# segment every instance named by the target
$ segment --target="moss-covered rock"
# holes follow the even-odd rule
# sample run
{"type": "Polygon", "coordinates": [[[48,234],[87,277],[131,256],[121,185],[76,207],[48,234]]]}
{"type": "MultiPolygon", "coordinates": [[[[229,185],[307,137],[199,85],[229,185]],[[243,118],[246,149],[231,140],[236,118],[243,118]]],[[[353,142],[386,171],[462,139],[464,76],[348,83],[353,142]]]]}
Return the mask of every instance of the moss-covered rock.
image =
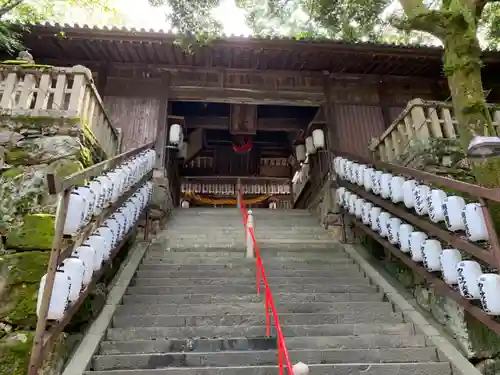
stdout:
{"type": "Polygon", "coordinates": [[[23,168],[18,166],[19,167],[14,167],[4,171],[4,172],[1,173],[1,176],[8,179],[12,179],[19,176],[24,173],[24,169],[23,168]]]}
{"type": "Polygon", "coordinates": [[[84,167],[81,161],[74,158],[70,159],[61,159],[49,164],[48,173],[54,173],[57,179],[62,179],[71,175],[78,172],[83,171],[84,167]]]}
{"type": "Polygon", "coordinates": [[[0,339],[0,375],[24,375],[27,373],[34,334],[28,331],[18,331],[0,339]]]}
{"type": "Polygon", "coordinates": [[[37,296],[40,279],[46,272],[48,262],[50,256],[49,252],[34,251],[30,252],[25,252],[6,254],[0,258],[0,278],[5,286],[3,291],[0,295],[0,321],[5,322],[28,329],[34,329],[36,325],[36,312],[37,296]]]}
{"type": "Polygon", "coordinates": [[[24,219],[24,224],[21,229],[14,231],[8,235],[6,244],[7,248],[25,250],[47,250],[51,249],[53,239],[55,231],[55,218],[53,215],[45,214],[28,214],[24,219]]]}
{"type": "Polygon", "coordinates": [[[30,152],[26,149],[19,147],[15,147],[5,152],[5,159],[6,163],[7,163],[14,166],[24,165],[29,164],[30,159],[30,152]]]}

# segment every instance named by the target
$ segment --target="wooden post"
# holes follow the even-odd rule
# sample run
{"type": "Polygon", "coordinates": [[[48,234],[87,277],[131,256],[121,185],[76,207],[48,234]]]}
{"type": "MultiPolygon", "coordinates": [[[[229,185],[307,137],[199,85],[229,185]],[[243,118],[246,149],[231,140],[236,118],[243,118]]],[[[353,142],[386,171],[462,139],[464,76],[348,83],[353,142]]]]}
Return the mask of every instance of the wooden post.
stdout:
{"type": "MultiPolygon", "coordinates": [[[[41,301],[39,314],[36,327],[33,350],[32,350],[29,364],[28,375],[37,375],[38,369],[41,365],[43,360],[42,356],[44,347],[44,336],[46,328],[46,322],[56,274],[63,236],[64,227],[66,219],[70,197],[70,190],[65,190],[59,193],[58,202],[58,208],[56,216],[55,230],[47,272],[46,282],[41,301]]],[[[49,185],[52,182],[48,181],[49,185]]]]}
{"type": "Polygon", "coordinates": [[[165,173],[166,161],[166,151],[168,132],[168,97],[169,79],[168,72],[165,72],[162,78],[162,85],[164,90],[160,96],[159,110],[158,117],[157,125],[156,138],[155,150],[157,154],[157,158],[155,168],[156,169],[165,173]]]}
{"type": "Polygon", "coordinates": [[[253,238],[250,233],[251,229],[254,229],[254,220],[253,215],[251,210],[249,210],[248,213],[248,218],[245,230],[246,230],[246,258],[250,258],[248,259],[254,258],[254,249],[253,238]]]}

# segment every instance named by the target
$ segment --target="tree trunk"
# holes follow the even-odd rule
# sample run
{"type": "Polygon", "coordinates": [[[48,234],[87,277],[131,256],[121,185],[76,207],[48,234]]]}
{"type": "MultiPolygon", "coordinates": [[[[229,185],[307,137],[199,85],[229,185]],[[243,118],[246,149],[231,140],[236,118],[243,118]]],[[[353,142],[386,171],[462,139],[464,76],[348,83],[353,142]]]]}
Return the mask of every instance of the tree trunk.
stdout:
{"type": "MultiPolygon", "coordinates": [[[[461,31],[450,32],[448,36],[443,38],[444,46],[444,69],[447,76],[455,112],[455,116],[458,122],[459,140],[465,152],[473,136],[478,135],[497,135],[492,132],[491,115],[487,106],[481,79],[481,51],[475,30],[468,30],[464,33],[462,29],[461,31]]],[[[480,186],[495,188],[500,187],[500,156],[481,160],[473,161],[473,172],[477,182],[480,186]]],[[[500,205],[495,204],[489,206],[498,234],[500,231],[500,205]]]]}

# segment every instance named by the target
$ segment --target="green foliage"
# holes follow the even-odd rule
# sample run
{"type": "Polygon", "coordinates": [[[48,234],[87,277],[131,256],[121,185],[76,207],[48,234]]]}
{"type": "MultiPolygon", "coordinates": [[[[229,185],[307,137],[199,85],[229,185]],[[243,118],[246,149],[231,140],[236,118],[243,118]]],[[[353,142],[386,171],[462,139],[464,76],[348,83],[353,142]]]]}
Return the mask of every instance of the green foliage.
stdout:
{"type": "Polygon", "coordinates": [[[0,0],[0,47],[8,52],[13,53],[23,48],[20,38],[20,33],[30,25],[46,21],[57,21],[66,13],[69,8],[75,7],[93,12],[97,11],[113,13],[116,11],[110,6],[109,0],[0,0]]]}

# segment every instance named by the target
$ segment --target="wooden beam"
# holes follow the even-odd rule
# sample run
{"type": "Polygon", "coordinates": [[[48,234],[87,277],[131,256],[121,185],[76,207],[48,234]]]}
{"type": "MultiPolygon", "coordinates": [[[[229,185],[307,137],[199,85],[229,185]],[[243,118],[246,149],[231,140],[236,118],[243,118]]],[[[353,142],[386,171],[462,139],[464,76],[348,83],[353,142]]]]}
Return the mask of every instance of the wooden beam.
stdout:
{"type": "MultiPolygon", "coordinates": [[[[305,127],[307,122],[302,122],[295,118],[259,118],[257,121],[257,130],[264,131],[277,131],[294,132],[305,127]]],[[[184,116],[185,126],[188,128],[200,128],[218,130],[229,130],[229,117],[225,117],[209,116],[205,117],[199,116],[184,116]]]]}

